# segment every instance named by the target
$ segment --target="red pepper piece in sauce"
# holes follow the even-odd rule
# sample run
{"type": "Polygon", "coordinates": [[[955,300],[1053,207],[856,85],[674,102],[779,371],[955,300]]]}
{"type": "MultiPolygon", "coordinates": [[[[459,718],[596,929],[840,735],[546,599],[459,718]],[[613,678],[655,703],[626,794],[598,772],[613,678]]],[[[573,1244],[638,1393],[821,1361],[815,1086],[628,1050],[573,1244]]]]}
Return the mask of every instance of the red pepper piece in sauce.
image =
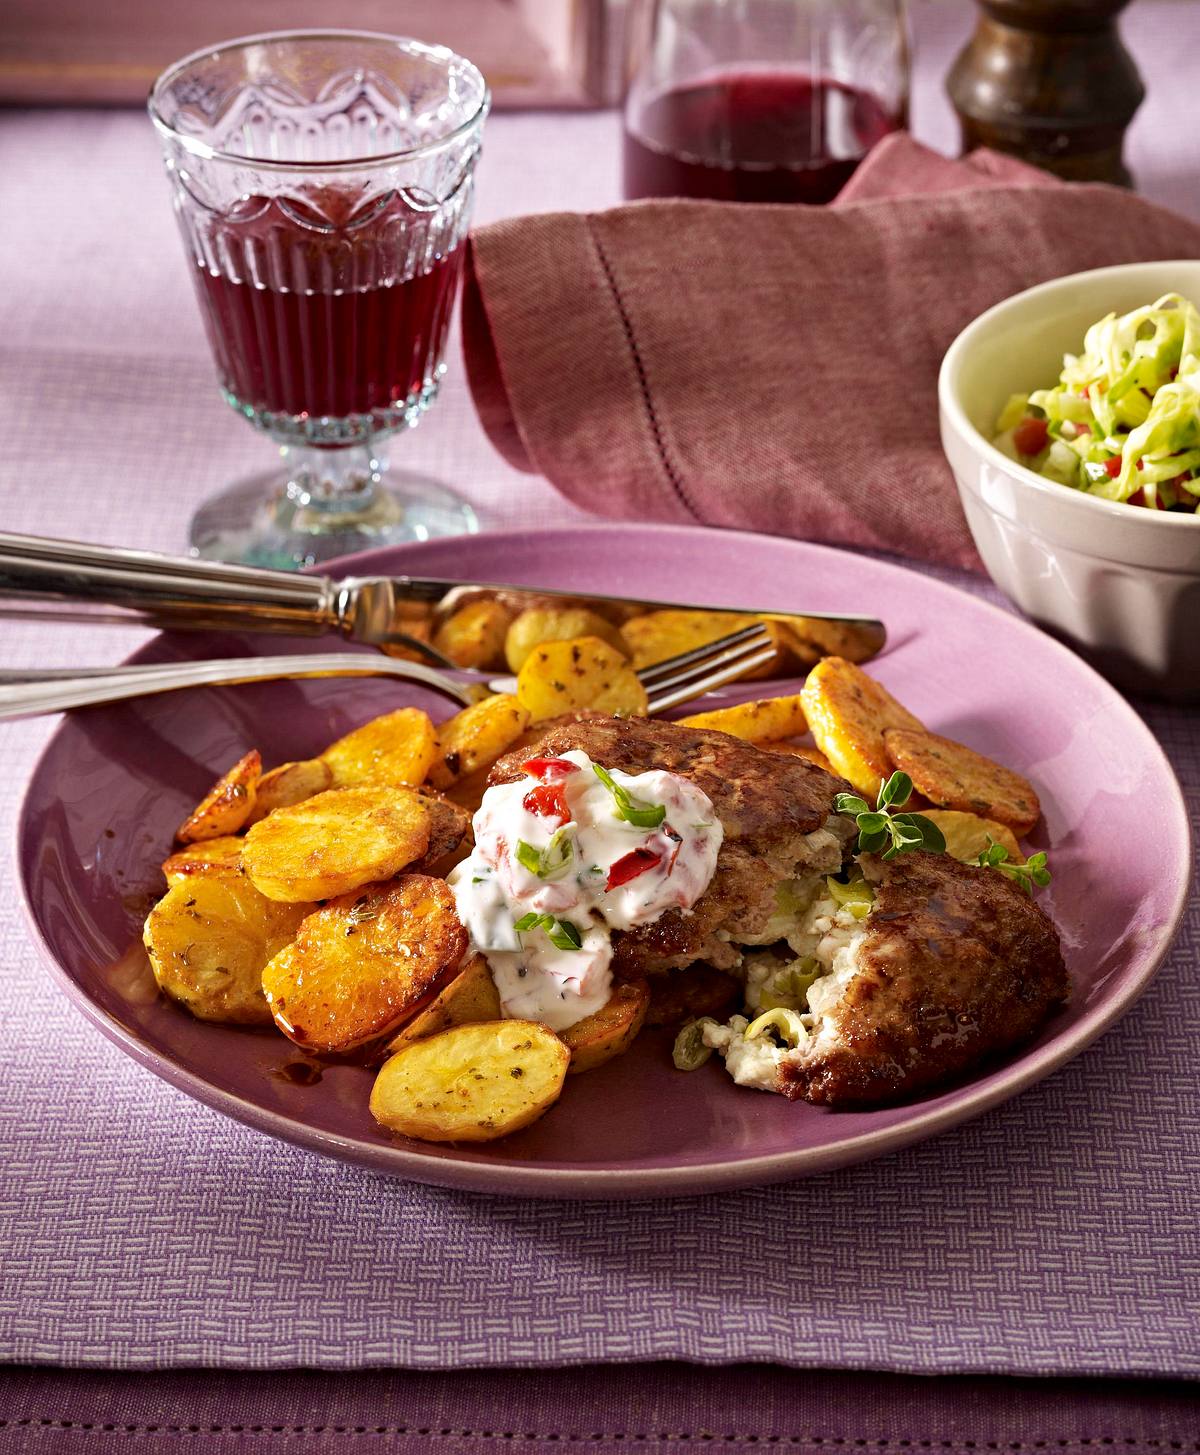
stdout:
{"type": "Polygon", "coordinates": [[[565,823],[570,820],[571,814],[566,802],[564,788],[561,781],[540,784],[532,789],[523,797],[522,804],[525,810],[533,815],[549,818],[556,818],[565,823]]]}
{"type": "Polygon", "coordinates": [[[644,847],[640,847],[633,850],[615,862],[610,868],[606,888],[610,890],[628,883],[661,862],[662,854],[644,847]]]}
{"type": "Polygon", "coordinates": [[[558,778],[563,778],[579,770],[577,765],[565,759],[556,757],[543,757],[529,760],[523,765],[523,771],[530,776],[546,781],[558,778]]]}
{"type": "Polygon", "coordinates": [[[1013,442],[1019,453],[1028,456],[1037,455],[1045,448],[1048,440],[1048,427],[1046,421],[1033,416],[1024,416],[1014,429],[1013,442]]]}
{"type": "Polygon", "coordinates": [[[1110,478],[1116,478],[1120,473],[1123,461],[1122,456],[1111,456],[1105,463],[1105,468],[1106,472],[1110,478]]]}

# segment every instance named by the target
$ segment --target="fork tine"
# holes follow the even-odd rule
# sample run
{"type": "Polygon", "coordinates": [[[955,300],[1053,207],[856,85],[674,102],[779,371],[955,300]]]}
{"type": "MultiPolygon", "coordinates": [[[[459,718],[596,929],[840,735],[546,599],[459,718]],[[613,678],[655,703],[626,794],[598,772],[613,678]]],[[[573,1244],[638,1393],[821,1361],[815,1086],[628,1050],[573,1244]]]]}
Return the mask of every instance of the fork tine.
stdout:
{"type": "Polygon", "coordinates": [[[760,624],[752,624],[687,652],[681,653],[639,670],[637,675],[647,690],[660,685],[663,678],[672,677],[681,669],[697,664],[709,663],[714,655],[723,650],[751,640],[770,641],[766,629],[760,624]]]}
{"type": "Polygon", "coordinates": [[[659,693],[649,698],[648,711],[652,716],[691,700],[741,677],[750,671],[773,660],[775,653],[773,646],[742,659],[728,663],[705,676],[695,679],[669,691],[659,693]]]}
{"type": "Polygon", "coordinates": [[[746,633],[739,633],[736,642],[733,637],[709,644],[707,648],[693,652],[659,665],[670,669],[646,686],[648,691],[660,694],[729,664],[742,662],[748,657],[767,649],[775,650],[774,643],[765,630],[755,628],[746,633]]]}

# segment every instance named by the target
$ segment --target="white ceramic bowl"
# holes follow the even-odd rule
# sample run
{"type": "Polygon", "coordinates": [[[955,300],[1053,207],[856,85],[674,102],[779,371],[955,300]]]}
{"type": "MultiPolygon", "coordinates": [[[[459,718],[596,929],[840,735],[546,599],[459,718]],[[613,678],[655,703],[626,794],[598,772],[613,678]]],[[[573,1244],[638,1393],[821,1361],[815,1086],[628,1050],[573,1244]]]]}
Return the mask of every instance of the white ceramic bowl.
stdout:
{"type": "Polygon", "coordinates": [[[1005,456],[990,443],[999,412],[1011,394],[1051,386],[1057,379],[1065,352],[1079,352],[1086,328],[1112,310],[1120,314],[1176,290],[1200,305],[1200,260],[1120,265],[1072,275],[1024,291],[988,310],[962,331],[947,352],[938,378],[941,437],[975,543],[994,582],[1031,618],[1069,640],[1121,686],[1184,700],[1200,700],[1200,516],[1152,511],[1105,500],[1051,482],[1005,456]]]}

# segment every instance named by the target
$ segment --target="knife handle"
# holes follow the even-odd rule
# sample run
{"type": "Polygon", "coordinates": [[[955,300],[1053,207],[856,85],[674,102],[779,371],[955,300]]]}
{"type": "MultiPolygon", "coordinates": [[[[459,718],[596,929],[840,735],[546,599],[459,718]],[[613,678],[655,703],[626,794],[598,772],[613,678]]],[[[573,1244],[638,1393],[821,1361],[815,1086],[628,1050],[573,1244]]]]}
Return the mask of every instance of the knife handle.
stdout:
{"type": "Polygon", "coordinates": [[[152,625],[157,627],[243,630],[313,636],[344,629],[348,591],[331,578],[0,532],[0,616],[152,625]]]}

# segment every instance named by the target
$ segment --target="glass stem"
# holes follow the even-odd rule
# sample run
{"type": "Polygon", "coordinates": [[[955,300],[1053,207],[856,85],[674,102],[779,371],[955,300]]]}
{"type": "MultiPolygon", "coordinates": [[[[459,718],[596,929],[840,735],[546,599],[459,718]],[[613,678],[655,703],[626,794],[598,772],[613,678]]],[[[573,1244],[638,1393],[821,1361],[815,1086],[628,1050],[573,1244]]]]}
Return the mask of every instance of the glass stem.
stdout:
{"type": "Polygon", "coordinates": [[[378,438],[367,442],[338,446],[282,445],[281,452],[288,478],[287,497],[298,510],[326,513],[331,516],[360,515],[371,509],[376,500],[387,461],[378,438]]]}

